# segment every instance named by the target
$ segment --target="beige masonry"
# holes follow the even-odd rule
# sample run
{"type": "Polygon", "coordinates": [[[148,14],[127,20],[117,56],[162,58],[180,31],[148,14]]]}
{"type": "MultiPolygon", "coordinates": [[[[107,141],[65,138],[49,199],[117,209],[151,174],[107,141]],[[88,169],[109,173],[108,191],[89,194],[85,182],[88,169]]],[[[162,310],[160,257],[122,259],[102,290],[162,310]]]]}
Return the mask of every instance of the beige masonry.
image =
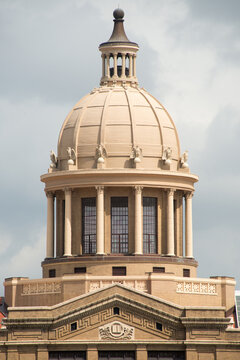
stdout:
{"type": "Polygon", "coordinates": [[[240,332],[236,324],[234,291],[236,282],[232,277],[214,276],[207,278],[196,277],[198,264],[193,253],[192,199],[198,177],[191,173],[187,162],[188,152],[181,153],[178,135],[173,121],[163,105],[144,89],[139,87],[136,72],[136,56],[139,46],[127,38],[123,25],[123,11],[117,8],[114,12],[114,28],[110,39],[99,46],[102,57],[102,73],[100,85],[79,101],[66,117],[59,135],[57,156],[51,151],[51,162],[48,172],[41,176],[47,197],[47,216],[46,257],[42,263],[42,279],[15,277],[5,279],[5,300],[8,307],[8,314],[0,331],[0,360],[34,360],[61,359],[63,353],[71,360],[82,350],[88,360],[99,360],[99,351],[107,351],[110,359],[113,351],[118,351],[118,358],[125,360],[120,352],[133,351],[137,360],[148,360],[151,351],[158,354],[158,359],[185,360],[240,360],[240,332]],[[93,251],[87,250],[84,235],[91,243],[93,251]],[[113,197],[117,208],[115,219],[112,210],[113,197]],[[119,246],[114,248],[113,239],[119,246]]]}

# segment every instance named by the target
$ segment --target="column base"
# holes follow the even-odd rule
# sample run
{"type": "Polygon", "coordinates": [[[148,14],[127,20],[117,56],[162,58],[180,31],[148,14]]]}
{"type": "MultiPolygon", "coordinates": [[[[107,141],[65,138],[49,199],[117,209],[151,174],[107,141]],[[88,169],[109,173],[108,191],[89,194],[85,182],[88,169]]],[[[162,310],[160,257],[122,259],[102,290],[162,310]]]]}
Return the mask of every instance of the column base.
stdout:
{"type": "Polygon", "coordinates": [[[107,254],[105,253],[99,252],[99,254],[97,251],[96,255],[103,256],[107,254]]]}
{"type": "Polygon", "coordinates": [[[173,254],[167,254],[164,256],[169,256],[173,257],[174,256],[175,257],[177,255],[173,254]]]}
{"type": "Polygon", "coordinates": [[[72,254],[64,254],[63,257],[72,257],[72,254]]]}

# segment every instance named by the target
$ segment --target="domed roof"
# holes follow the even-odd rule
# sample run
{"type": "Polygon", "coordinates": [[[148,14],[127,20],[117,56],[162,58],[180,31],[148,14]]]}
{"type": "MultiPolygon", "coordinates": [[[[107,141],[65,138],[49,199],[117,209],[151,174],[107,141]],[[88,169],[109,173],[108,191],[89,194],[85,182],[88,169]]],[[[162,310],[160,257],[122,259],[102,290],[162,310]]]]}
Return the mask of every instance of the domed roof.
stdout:
{"type": "Polygon", "coordinates": [[[145,89],[136,87],[123,85],[103,86],[95,89],[79,101],[70,112],[63,125],[60,133],[58,147],[58,170],[68,170],[69,153],[67,149],[71,148],[75,158],[76,169],[113,168],[132,168],[139,167],[145,169],[164,169],[166,164],[166,151],[170,151],[169,169],[175,171],[179,168],[180,150],[178,135],[174,124],[170,116],[163,106],[151,95],[145,89]]]}

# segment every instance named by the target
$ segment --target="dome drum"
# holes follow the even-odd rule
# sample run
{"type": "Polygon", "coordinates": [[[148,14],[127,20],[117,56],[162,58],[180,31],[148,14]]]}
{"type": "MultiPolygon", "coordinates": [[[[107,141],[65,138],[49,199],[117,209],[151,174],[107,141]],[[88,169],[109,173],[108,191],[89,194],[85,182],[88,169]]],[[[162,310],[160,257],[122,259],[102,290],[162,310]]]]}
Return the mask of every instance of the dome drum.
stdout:
{"type": "MultiPolygon", "coordinates": [[[[53,265],[59,277],[63,275],[68,267],[67,273],[75,270],[70,268],[87,266],[89,272],[96,271],[96,275],[110,274],[107,269],[114,265],[121,266],[125,263],[128,274],[137,275],[133,273],[134,269],[141,275],[153,271],[154,267],[164,267],[167,273],[171,272],[180,277],[184,269],[188,268],[192,278],[196,275],[197,262],[193,258],[187,247],[188,237],[184,239],[183,226],[185,217],[185,228],[190,220],[184,216],[184,199],[190,192],[173,189],[153,188],[136,185],[132,186],[104,186],[100,185],[92,187],[89,183],[88,187],[65,187],[54,192],[47,192],[48,201],[55,198],[56,202],[56,249],[50,251],[42,265],[44,277],[48,277],[49,270],[53,265]],[[171,239],[169,217],[169,201],[172,201],[174,208],[174,216],[172,220],[174,225],[173,234],[171,239]],[[146,226],[146,210],[149,214],[151,208],[153,218],[151,222],[155,224],[150,235],[149,230],[146,226]],[[71,219],[70,236],[67,250],[66,216],[71,219]],[[121,229],[119,235],[114,235],[125,222],[124,236],[121,229]],[[70,194],[70,210],[66,209],[66,204],[69,200],[70,194]],[[102,220],[99,211],[102,202],[102,220]],[[140,193],[140,206],[136,200],[140,193]],[[136,263],[141,264],[141,268],[136,269],[136,263]],[[67,266],[68,261],[75,265],[67,266]],[[118,213],[114,219],[114,211],[118,213]],[[173,244],[172,250],[170,244],[171,240],[173,244]],[[86,234],[90,230],[91,236],[86,234]],[[122,225],[113,225],[122,222],[122,225]],[[120,214],[117,209],[122,209],[120,214]],[[122,211],[126,214],[122,217],[122,211]],[[90,223],[85,224],[89,219],[90,223]],[[91,264],[87,264],[88,259],[91,264]]],[[[189,207],[186,201],[185,208],[189,207]]]]}

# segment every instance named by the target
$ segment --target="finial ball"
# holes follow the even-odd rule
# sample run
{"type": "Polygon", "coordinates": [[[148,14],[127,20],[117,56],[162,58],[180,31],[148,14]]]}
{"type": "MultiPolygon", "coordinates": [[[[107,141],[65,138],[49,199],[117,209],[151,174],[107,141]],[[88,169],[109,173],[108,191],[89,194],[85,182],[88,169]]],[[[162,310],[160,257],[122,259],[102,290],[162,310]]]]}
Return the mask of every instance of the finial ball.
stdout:
{"type": "Polygon", "coordinates": [[[121,19],[124,17],[124,11],[122,9],[118,8],[114,10],[113,15],[116,20],[121,19]]]}

